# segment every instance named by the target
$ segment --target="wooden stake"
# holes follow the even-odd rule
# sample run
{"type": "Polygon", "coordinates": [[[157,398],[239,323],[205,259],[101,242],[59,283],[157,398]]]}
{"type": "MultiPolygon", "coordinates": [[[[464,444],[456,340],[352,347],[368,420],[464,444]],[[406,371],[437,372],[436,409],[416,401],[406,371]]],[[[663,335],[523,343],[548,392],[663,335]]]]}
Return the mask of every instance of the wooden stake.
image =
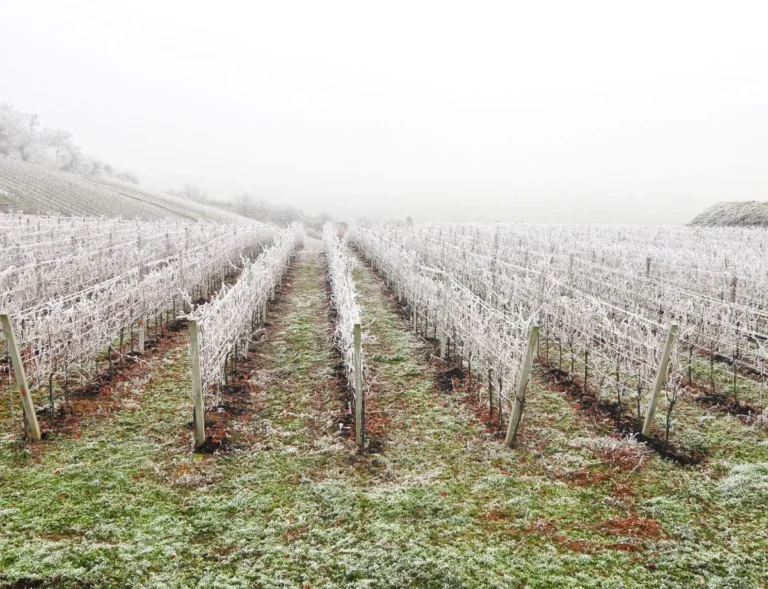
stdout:
{"type": "Polygon", "coordinates": [[[468,370],[467,368],[469,382],[468,383],[468,390],[471,396],[472,390],[472,373],[471,356],[471,352],[468,358],[468,370]]]}
{"type": "Polygon", "coordinates": [[[15,333],[13,329],[10,317],[8,315],[2,314],[0,320],[5,335],[7,350],[12,363],[18,387],[20,391],[26,428],[29,438],[34,441],[41,441],[41,434],[34,407],[30,395],[29,387],[15,333]]]}
{"type": "Polygon", "coordinates": [[[144,305],[142,302],[140,316],[138,322],[138,353],[143,354],[145,350],[145,336],[144,313],[144,305]]]}
{"type": "Polygon", "coordinates": [[[205,441],[204,402],[201,379],[199,349],[198,326],[196,321],[190,319],[189,323],[190,343],[190,353],[192,372],[192,388],[194,405],[193,414],[193,420],[195,447],[196,449],[203,445],[205,441]]]}
{"type": "Polygon", "coordinates": [[[642,435],[647,437],[650,433],[657,404],[659,395],[664,385],[666,380],[672,346],[677,335],[678,328],[678,324],[672,324],[668,331],[667,336],[660,363],[658,369],[654,386],[642,430],[642,435]]]}
{"type": "Polygon", "coordinates": [[[518,432],[524,407],[527,386],[530,376],[535,348],[539,333],[539,326],[533,325],[530,329],[527,349],[524,357],[523,364],[518,380],[516,392],[513,407],[508,426],[507,434],[505,440],[507,446],[512,447],[518,432]]]}
{"type": "Polygon", "coordinates": [[[363,390],[362,371],[361,325],[358,323],[353,327],[354,347],[354,365],[355,413],[355,427],[356,441],[361,451],[364,449],[365,439],[365,403],[363,390]]]}
{"type": "Polygon", "coordinates": [[[488,368],[488,376],[489,408],[489,419],[493,419],[493,394],[492,373],[492,369],[488,368]]]}

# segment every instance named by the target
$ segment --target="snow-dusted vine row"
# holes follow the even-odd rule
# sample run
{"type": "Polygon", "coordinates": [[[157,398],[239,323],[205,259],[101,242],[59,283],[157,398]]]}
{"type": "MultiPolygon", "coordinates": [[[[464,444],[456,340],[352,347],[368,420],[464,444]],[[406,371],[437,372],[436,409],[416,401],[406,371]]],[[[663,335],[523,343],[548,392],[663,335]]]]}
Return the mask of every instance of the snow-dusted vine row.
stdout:
{"type": "MultiPolygon", "coordinates": [[[[52,300],[75,296],[95,285],[138,269],[146,273],[169,263],[182,252],[224,239],[233,231],[232,226],[218,224],[166,221],[148,222],[87,218],[39,217],[28,215],[0,215],[0,305],[0,310],[7,312],[22,311],[52,300]]],[[[260,241],[267,241],[275,231],[274,227],[254,223],[249,231],[261,234],[260,241]]]]}
{"type": "Polygon", "coordinates": [[[607,382],[613,384],[620,402],[630,391],[643,405],[647,405],[666,337],[667,326],[638,314],[581,292],[572,281],[560,280],[543,272],[511,264],[496,258],[477,261],[465,251],[445,243],[436,243],[428,237],[408,229],[381,226],[374,228],[353,227],[349,237],[392,279],[394,289],[407,297],[417,314],[453,334],[463,356],[473,355],[473,367],[509,378],[499,383],[504,401],[517,375],[525,339],[525,327],[533,323],[541,325],[544,359],[573,374],[578,370],[580,379],[602,390],[607,382]],[[465,293],[454,306],[433,277],[442,272],[454,293],[465,293]],[[442,325],[445,316],[463,312],[480,318],[461,330],[459,321],[442,325]],[[508,351],[500,346],[514,342],[508,351]]]}
{"type": "Polygon", "coordinates": [[[353,384],[350,388],[354,396],[354,407],[351,411],[356,421],[356,437],[359,445],[363,446],[365,434],[364,397],[363,387],[365,367],[364,355],[361,343],[361,311],[356,299],[356,292],[352,272],[354,264],[332,224],[326,223],[323,230],[323,244],[327,263],[328,277],[331,288],[331,302],[336,314],[334,330],[334,345],[340,352],[348,383],[353,384]],[[359,338],[356,346],[355,337],[359,338]]]}
{"type": "Polygon", "coordinates": [[[602,266],[628,274],[639,275],[709,297],[721,299],[763,309],[768,308],[768,295],[765,287],[768,282],[768,232],[759,228],[700,228],[669,226],[598,226],[576,225],[478,224],[435,224],[415,227],[417,231],[439,239],[446,238],[470,251],[489,246],[503,258],[518,258],[526,252],[537,259],[528,260],[530,264],[547,265],[558,262],[566,264],[571,256],[583,262],[602,266]]]}
{"type": "MultiPolygon", "coordinates": [[[[26,370],[34,385],[44,382],[52,375],[85,363],[94,358],[118,338],[121,331],[146,316],[170,307],[173,297],[190,301],[193,289],[204,291],[209,278],[223,274],[242,261],[243,256],[255,257],[272,238],[275,232],[274,228],[258,225],[230,226],[228,230],[209,235],[188,248],[173,246],[177,252],[148,264],[131,264],[119,273],[62,297],[51,298],[29,308],[11,308],[9,313],[14,325],[26,370]]],[[[158,247],[165,248],[163,239],[158,247]]],[[[78,280],[74,273],[71,280],[78,280]]]]}
{"type": "Polygon", "coordinates": [[[371,229],[355,226],[348,233],[348,239],[375,268],[382,273],[399,298],[407,300],[415,324],[421,325],[424,332],[440,337],[450,338],[455,352],[467,361],[474,371],[492,376],[500,408],[506,401],[513,402],[521,375],[531,327],[536,319],[535,308],[536,301],[528,297],[522,298],[514,311],[503,312],[486,302],[452,274],[441,268],[426,266],[417,254],[371,229]]]}
{"type": "MultiPolygon", "coordinates": [[[[258,318],[259,311],[264,308],[271,294],[287,270],[294,254],[303,246],[304,232],[302,225],[295,224],[284,231],[280,231],[272,246],[256,259],[244,267],[235,285],[229,288],[224,287],[210,303],[200,306],[188,317],[197,324],[201,387],[202,392],[206,399],[205,406],[217,405],[221,397],[217,385],[222,382],[222,368],[238,342],[248,341],[258,318]]],[[[247,344],[240,349],[245,352],[247,344]]]]}
{"type": "MultiPolygon", "coordinates": [[[[733,230],[732,237],[741,236],[744,258],[756,260],[749,276],[731,280],[726,291],[710,296],[699,293],[707,289],[708,274],[703,270],[697,273],[703,282],[696,283],[691,273],[686,288],[676,285],[671,277],[663,278],[649,269],[654,263],[646,260],[643,271],[633,273],[618,269],[621,260],[641,258],[636,251],[643,235],[648,235],[648,228],[622,228],[629,253],[620,250],[621,242],[614,244],[613,258],[601,253],[604,264],[569,254],[545,253],[527,248],[528,244],[542,242],[546,230],[540,226],[517,226],[513,245],[502,236],[510,229],[502,225],[491,241],[479,239],[475,236],[488,231],[484,226],[441,225],[410,228],[382,228],[392,240],[402,241],[405,247],[418,251],[425,264],[445,266],[460,275],[488,300],[503,306],[510,296],[504,293],[505,284],[521,275],[536,274],[547,284],[560,284],[574,300],[589,301],[610,311],[620,322],[643,326],[643,333],[656,331],[672,323],[680,325],[680,340],[698,351],[712,357],[725,358],[729,366],[735,367],[734,378],[743,378],[743,374],[764,375],[768,357],[768,313],[760,299],[766,292],[754,286],[762,281],[760,256],[745,245],[751,243],[760,253],[766,232],[759,230],[733,230]],[[531,233],[530,240],[522,237],[524,230],[531,233]]],[[[699,243],[707,229],[675,228],[683,234],[675,236],[672,229],[667,229],[670,242],[678,244],[692,268],[704,268],[711,253],[705,245],[699,243]],[[693,252],[699,252],[698,262],[689,262],[693,252]]],[[[557,250],[562,246],[558,241],[541,247],[549,252],[557,250]]],[[[563,227],[551,229],[552,235],[564,237],[563,227]]],[[[611,356],[617,356],[627,351],[614,347],[611,356]]],[[[680,263],[665,261],[667,267],[680,268],[680,263]]],[[[582,336],[588,341],[589,330],[581,329],[582,336]]],[[[580,236],[584,228],[574,228],[573,232],[580,236]]],[[[592,233],[591,241],[600,241],[598,234],[592,233]]],[[[594,253],[600,246],[589,245],[594,253]]],[[[718,231],[712,238],[717,242],[718,231]]],[[[555,318],[563,313],[553,312],[555,318]]]]}
{"type": "MultiPolygon", "coordinates": [[[[415,253],[420,263],[445,270],[489,304],[505,313],[533,314],[544,330],[543,337],[554,336],[572,355],[576,351],[592,354],[593,371],[601,371],[600,359],[606,360],[608,365],[615,369],[617,361],[635,382],[640,378],[644,390],[650,388],[663,340],[665,325],[627,310],[581,290],[573,279],[551,275],[538,270],[516,265],[504,259],[468,252],[447,242],[425,237],[413,232],[407,235],[387,236],[415,253]]],[[[608,368],[602,368],[603,376],[609,373],[608,368]]],[[[576,366],[569,366],[571,373],[576,366]]],[[[384,227],[376,231],[387,231],[384,227]]]]}
{"type": "Polygon", "coordinates": [[[332,225],[329,223],[324,226],[323,235],[323,242],[328,268],[328,276],[331,287],[331,301],[336,314],[336,319],[334,331],[334,343],[341,354],[348,380],[354,382],[355,370],[353,336],[354,325],[361,323],[361,311],[356,299],[355,285],[352,276],[354,262],[345,251],[342,243],[332,225]]]}

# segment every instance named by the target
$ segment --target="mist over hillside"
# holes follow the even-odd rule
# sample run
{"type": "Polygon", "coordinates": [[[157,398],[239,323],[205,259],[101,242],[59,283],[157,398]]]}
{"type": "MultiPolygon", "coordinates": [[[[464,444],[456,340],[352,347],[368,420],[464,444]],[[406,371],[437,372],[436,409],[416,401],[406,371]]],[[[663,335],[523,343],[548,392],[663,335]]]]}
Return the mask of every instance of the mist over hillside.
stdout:
{"type": "Polygon", "coordinates": [[[154,189],[150,186],[139,186],[139,178],[135,173],[121,170],[93,156],[85,155],[68,130],[50,128],[43,125],[39,115],[22,111],[9,104],[0,103],[0,209],[37,214],[64,214],[122,216],[152,219],[165,217],[237,222],[243,222],[246,218],[284,224],[299,220],[318,228],[329,215],[308,217],[294,207],[277,204],[244,192],[232,198],[217,197],[195,184],[186,183],[179,187],[154,189]]]}
{"type": "Polygon", "coordinates": [[[0,156],[42,166],[48,169],[63,172],[68,172],[97,177],[104,176],[136,184],[140,182],[136,174],[116,168],[96,157],[85,154],[79,145],[74,141],[72,133],[66,129],[46,127],[38,114],[25,112],[8,103],[0,103],[0,156]]]}

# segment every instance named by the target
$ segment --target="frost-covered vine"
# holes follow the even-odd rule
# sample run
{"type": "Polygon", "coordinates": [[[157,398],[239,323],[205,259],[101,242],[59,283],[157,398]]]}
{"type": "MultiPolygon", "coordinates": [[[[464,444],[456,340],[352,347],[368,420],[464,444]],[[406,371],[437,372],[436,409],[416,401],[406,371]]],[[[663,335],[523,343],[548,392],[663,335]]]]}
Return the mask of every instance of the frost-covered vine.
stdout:
{"type": "MultiPolygon", "coordinates": [[[[331,224],[327,223],[324,227],[323,234],[323,242],[328,270],[328,277],[331,288],[331,302],[336,314],[336,319],[334,329],[334,344],[341,354],[348,381],[353,384],[355,377],[354,334],[354,325],[361,323],[361,311],[356,299],[355,285],[352,276],[354,261],[345,251],[345,247],[331,224]]],[[[364,372],[364,359],[361,363],[364,372]]]]}
{"type": "MultiPolygon", "coordinates": [[[[142,225],[130,222],[133,234],[128,230],[115,237],[115,233],[94,229],[96,254],[91,253],[87,240],[81,243],[82,233],[77,238],[77,251],[59,266],[63,279],[47,271],[41,275],[36,272],[17,274],[31,280],[25,288],[42,294],[37,302],[23,291],[5,296],[7,310],[13,322],[26,370],[32,385],[45,383],[53,375],[89,362],[116,340],[124,329],[147,316],[171,307],[173,299],[191,301],[193,291],[203,294],[212,277],[219,277],[241,262],[244,256],[255,257],[276,233],[276,229],[268,225],[199,226],[183,227],[172,239],[169,232],[146,232],[142,225]],[[109,255],[111,262],[101,256],[106,250],[99,246],[109,242],[111,234],[114,243],[120,241],[120,257],[109,255]]],[[[42,231],[37,236],[57,241],[48,231],[42,231]]],[[[64,241],[70,242],[74,234],[64,241]]]]}
{"type": "Polygon", "coordinates": [[[510,400],[519,377],[529,331],[534,315],[531,300],[527,299],[528,307],[521,307],[509,312],[503,312],[489,304],[449,272],[439,267],[425,265],[417,254],[371,229],[355,226],[348,232],[349,240],[376,269],[382,272],[399,297],[406,300],[411,309],[415,322],[420,322],[425,332],[449,337],[456,352],[471,363],[475,370],[485,374],[492,373],[500,402],[510,400]]]}
{"type": "MultiPolygon", "coordinates": [[[[286,271],[294,254],[303,246],[304,232],[302,225],[294,224],[284,231],[280,231],[272,246],[256,259],[245,266],[234,286],[223,288],[212,301],[197,308],[189,317],[198,323],[200,370],[203,392],[206,396],[206,406],[216,405],[219,401],[219,391],[217,385],[223,381],[222,368],[238,342],[249,340],[261,310],[286,271]]],[[[247,345],[242,348],[244,353],[247,345]]]]}
{"type": "MultiPolygon", "coordinates": [[[[607,330],[635,330],[631,337],[644,343],[674,323],[680,325],[680,340],[688,354],[678,354],[678,367],[691,376],[692,353],[722,361],[710,363],[709,384],[714,391],[716,372],[727,372],[733,382],[729,390],[735,394],[738,383],[767,377],[763,368],[768,357],[768,282],[764,252],[768,244],[768,232],[761,229],[695,229],[683,227],[610,227],[436,224],[407,228],[382,227],[378,230],[419,254],[424,263],[450,267],[487,300],[505,306],[504,286],[523,273],[539,275],[544,283],[561,285],[561,292],[568,296],[575,320],[589,315],[580,307],[589,305],[597,316],[605,316],[610,323],[597,331],[597,344],[604,343],[599,335],[607,330]]],[[[639,353],[628,343],[612,346],[610,363],[623,364],[628,352],[655,365],[658,345],[639,353]]],[[[602,345],[587,346],[589,329],[581,329],[577,342],[582,353],[600,352],[602,345]]],[[[552,312],[555,326],[561,326],[564,310],[552,312]]],[[[649,372],[642,366],[638,373],[649,372]]]]}
{"type": "Polygon", "coordinates": [[[228,234],[261,234],[260,241],[269,240],[276,229],[272,226],[253,223],[245,233],[242,227],[211,223],[165,221],[126,221],[118,219],[77,218],[0,214],[0,310],[7,312],[23,311],[47,301],[76,296],[93,286],[140,269],[146,274],[170,263],[183,252],[226,239],[228,234]]]}
{"type": "MultiPolygon", "coordinates": [[[[379,226],[373,228],[353,227],[349,237],[376,266],[382,269],[396,291],[407,299],[415,314],[431,325],[434,336],[444,329],[463,358],[470,358],[473,368],[488,378],[490,386],[496,388],[500,412],[503,401],[510,400],[522,364],[527,328],[534,323],[541,326],[539,359],[564,371],[586,388],[611,392],[621,405],[628,406],[630,396],[639,413],[647,405],[666,334],[666,326],[658,321],[583,291],[572,277],[558,276],[494,255],[481,256],[470,248],[459,247],[444,238],[432,237],[428,229],[379,226]]],[[[679,362],[673,362],[673,369],[679,369],[679,362]]],[[[673,358],[680,360],[676,349],[673,358]]]]}

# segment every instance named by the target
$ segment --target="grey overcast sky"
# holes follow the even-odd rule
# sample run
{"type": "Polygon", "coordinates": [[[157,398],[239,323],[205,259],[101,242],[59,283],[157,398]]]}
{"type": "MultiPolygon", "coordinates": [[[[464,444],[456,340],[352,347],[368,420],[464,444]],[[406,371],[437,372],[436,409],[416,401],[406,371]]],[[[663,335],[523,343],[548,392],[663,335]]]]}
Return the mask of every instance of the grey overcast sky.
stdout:
{"type": "Polygon", "coordinates": [[[95,2],[3,0],[0,7],[0,100],[39,114],[44,125],[69,129],[86,152],[138,173],[146,185],[161,189],[193,180],[223,199],[243,190],[313,212],[325,211],[341,216],[380,215],[426,219],[682,223],[716,200],[768,199],[768,3],[731,1],[553,2],[363,2],[223,2],[95,2]]]}

